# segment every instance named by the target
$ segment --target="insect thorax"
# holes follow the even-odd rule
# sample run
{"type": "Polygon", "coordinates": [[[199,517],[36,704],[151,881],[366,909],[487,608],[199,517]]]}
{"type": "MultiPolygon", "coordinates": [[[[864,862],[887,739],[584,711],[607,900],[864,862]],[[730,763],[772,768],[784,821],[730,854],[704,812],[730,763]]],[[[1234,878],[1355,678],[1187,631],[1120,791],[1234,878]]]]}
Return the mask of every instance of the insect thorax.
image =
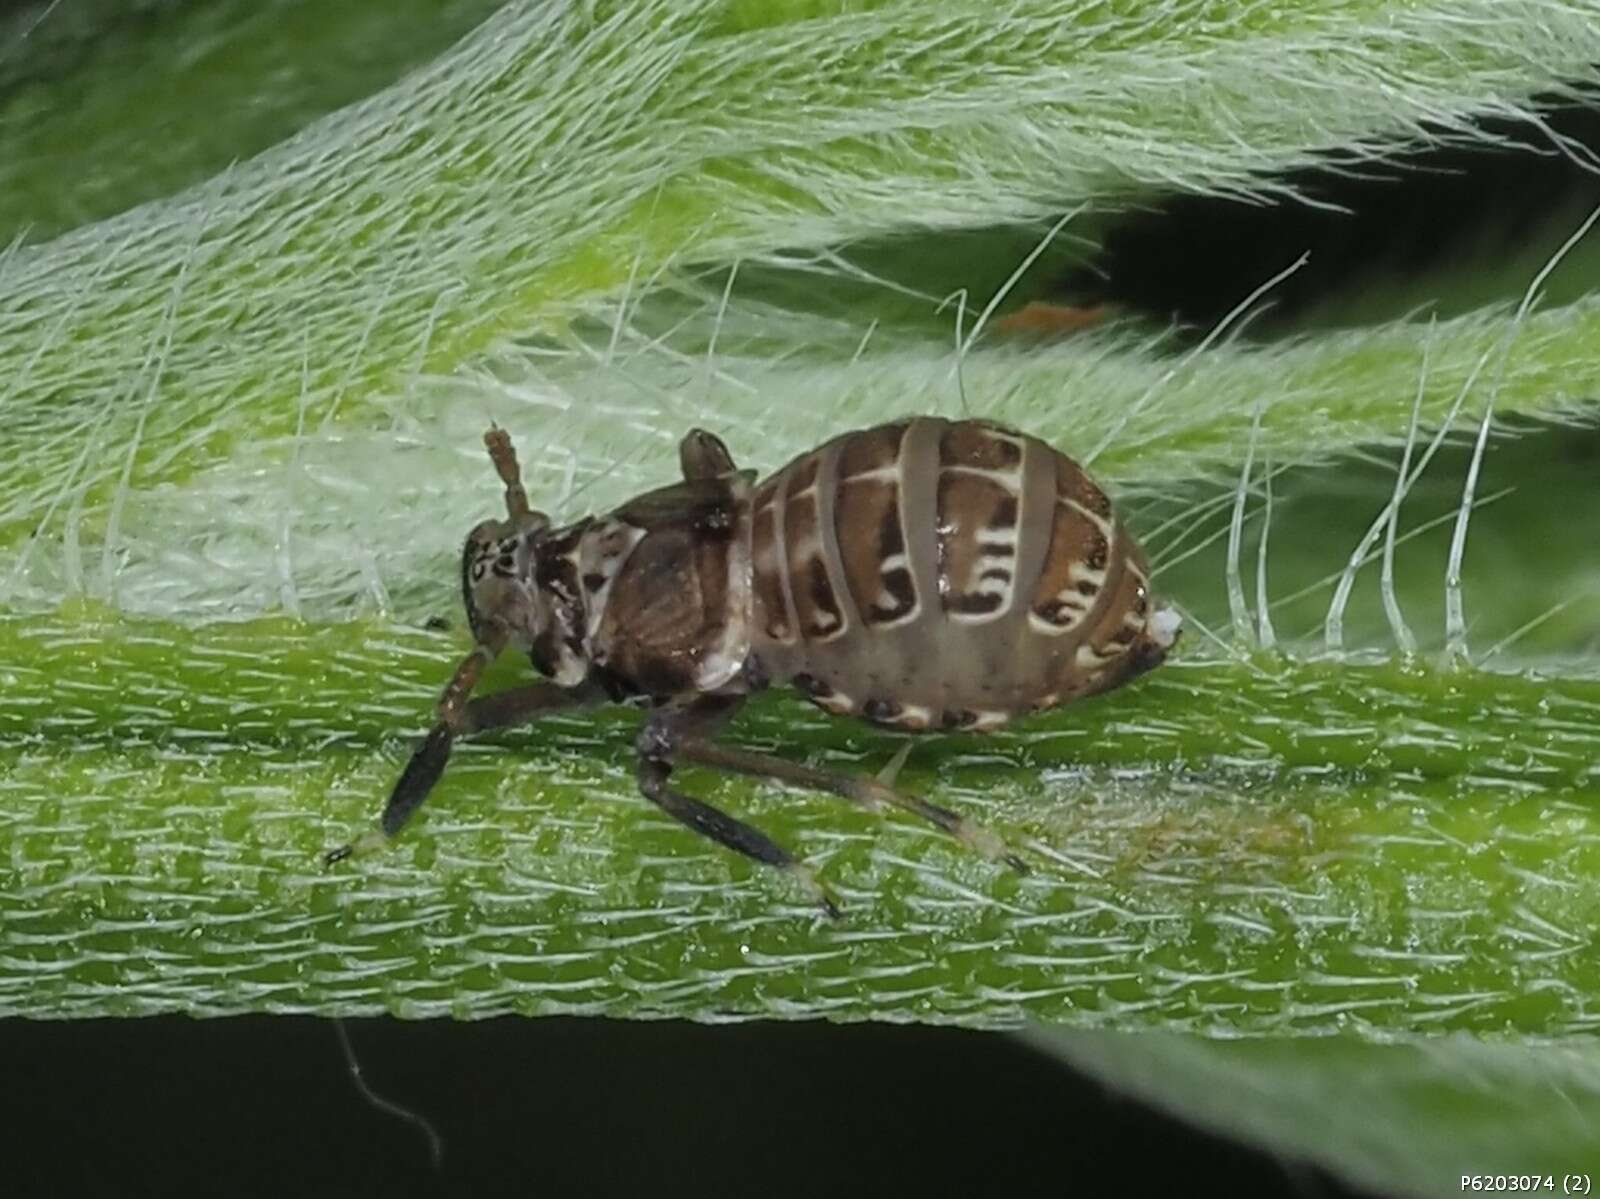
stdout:
{"type": "Polygon", "coordinates": [[[568,686],[595,676],[619,698],[640,695],[658,698],[685,694],[746,690],[743,671],[749,653],[748,474],[740,473],[718,479],[679,484],[642,495],[606,515],[585,520],[547,534],[538,545],[530,578],[540,619],[527,647],[537,670],[568,686]]]}

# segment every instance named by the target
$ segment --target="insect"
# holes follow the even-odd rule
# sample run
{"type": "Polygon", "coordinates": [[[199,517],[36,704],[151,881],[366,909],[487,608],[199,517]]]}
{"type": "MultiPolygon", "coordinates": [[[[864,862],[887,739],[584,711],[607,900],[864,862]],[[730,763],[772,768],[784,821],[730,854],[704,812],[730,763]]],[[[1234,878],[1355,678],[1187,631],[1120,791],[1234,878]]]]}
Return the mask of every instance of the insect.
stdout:
{"type": "MultiPolygon", "coordinates": [[[[1036,438],[984,421],[920,417],[844,434],[792,461],[763,482],[736,466],[723,441],[692,429],[679,444],[682,481],[638,496],[609,513],[559,527],[529,505],[509,434],[492,427],[484,440],[504,489],[507,519],[483,521],[466,538],[461,567],[464,605],[475,644],[443,690],[435,723],[400,775],[375,832],[358,845],[391,839],[434,788],[458,738],[608,701],[635,704],[648,710],[635,744],[638,787],[661,810],[729,849],[793,874],[822,909],[837,917],[837,904],[803,863],[756,829],[671,786],[674,765],[685,762],[830,792],[876,811],[897,806],[929,821],[985,856],[1027,869],[995,833],[949,810],[898,791],[889,780],[817,768],[718,744],[715,736],[752,692],[787,683],[827,712],[902,731],[995,729],[1018,717],[1121,685],[1162,662],[1179,633],[1179,615],[1152,599],[1146,558],[1102,492],[1073,461],[1036,438]],[[471,699],[484,670],[506,649],[528,654],[544,680],[471,699]]],[[[326,855],[331,864],[358,848],[348,844],[326,855]]]]}

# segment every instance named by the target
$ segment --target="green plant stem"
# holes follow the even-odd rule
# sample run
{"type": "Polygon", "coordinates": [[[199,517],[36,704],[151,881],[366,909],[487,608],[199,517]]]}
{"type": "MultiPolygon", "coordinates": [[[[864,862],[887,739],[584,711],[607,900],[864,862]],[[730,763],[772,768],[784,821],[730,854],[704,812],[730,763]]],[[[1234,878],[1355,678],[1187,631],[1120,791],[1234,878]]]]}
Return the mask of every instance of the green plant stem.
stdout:
{"type": "MultiPolygon", "coordinates": [[[[1465,1029],[1547,1036],[1593,1030],[1600,969],[1590,932],[1600,920],[1599,682],[1282,661],[1176,663],[1120,693],[1046,714],[994,738],[946,737],[919,742],[901,784],[990,823],[1026,850],[1037,869],[1021,878],[904,819],[871,817],[834,801],[684,770],[683,785],[750,819],[813,862],[847,907],[842,923],[822,921],[782,876],[746,864],[657,814],[632,788],[630,713],[572,717],[460,750],[423,816],[391,848],[324,871],[317,855],[370,823],[460,646],[451,636],[364,625],[304,626],[285,621],[190,629],[82,616],[0,622],[0,740],[0,1012],[46,1016],[222,1011],[399,1012],[407,1015],[584,1012],[639,1016],[891,1018],[997,1025],[1023,1019],[1236,1033],[1465,1029]]],[[[755,702],[730,731],[737,743],[873,772],[892,756],[895,740],[774,695],[755,702]]],[[[520,673],[503,662],[491,689],[520,673]]]]}

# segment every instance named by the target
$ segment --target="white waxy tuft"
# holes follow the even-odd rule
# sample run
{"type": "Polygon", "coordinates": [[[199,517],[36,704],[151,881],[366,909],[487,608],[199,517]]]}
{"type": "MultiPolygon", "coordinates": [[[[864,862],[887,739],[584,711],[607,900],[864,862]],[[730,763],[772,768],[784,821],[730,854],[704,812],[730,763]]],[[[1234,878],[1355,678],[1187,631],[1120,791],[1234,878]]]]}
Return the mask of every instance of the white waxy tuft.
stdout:
{"type": "Polygon", "coordinates": [[[1164,607],[1154,611],[1147,626],[1152,640],[1162,649],[1170,648],[1175,642],[1182,625],[1182,616],[1174,607],[1164,607]]]}
{"type": "Polygon", "coordinates": [[[814,703],[835,715],[856,715],[856,704],[853,698],[842,693],[834,692],[810,697],[814,703]]]}

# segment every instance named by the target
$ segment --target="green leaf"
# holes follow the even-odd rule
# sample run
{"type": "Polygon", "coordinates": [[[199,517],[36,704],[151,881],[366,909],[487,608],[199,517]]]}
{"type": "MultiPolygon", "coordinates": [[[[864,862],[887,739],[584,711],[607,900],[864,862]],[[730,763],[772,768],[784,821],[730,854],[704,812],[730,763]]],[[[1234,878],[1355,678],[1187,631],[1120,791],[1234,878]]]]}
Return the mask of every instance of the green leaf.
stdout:
{"type": "Polygon", "coordinates": [[[1027,1035],[1032,1044],[1119,1089],[1211,1130],[1249,1141],[1286,1158],[1310,1159],[1379,1194],[1437,1196],[1509,1189],[1496,1175],[1523,1180],[1522,1190],[1535,1195],[1589,1194],[1600,1168],[1600,1052],[1590,1041],[1532,1046],[1488,1043],[1461,1036],[1371,1044],[1346,1036],[1307,1039],[1215,1041],[1192,1037],[1038,1028],[1027,1035]]]}
{"type": "Polygon", "coordinates": [[[197,184],[295,133],[318,117],[380,89],[445,49],[500,4],[500,0],[353,0],[331,5],[312,0],[80,0],[63,5],[41,0],[0,19],[0,242],[21,233],[34,242],[197,184]]]}
{"type": "Polygon", "coordinates": [[[576,312],[681,263],[717,262],[910,229],[1002,224],[1041,217],[1081,198],[1121,203],[1154,186],[1245,192],[1271,190],[1265,172],[1310,162],[1318,151],[1396,145],[1433,121],[1431,137],[1472,137],[1467,113],[1536,93],[1558,92],[1600,58],[1600,8],[1593,0],[1251,5],[1225,0],[1166,8],[1029,0],[998,18],[991,4],[886,3],[816,18],[814,6],[777,7],[754,28],[748,6],[687,0],[646,5],[510,4],[431,65],[184,193],[7,255],[0,263],[0,369],[7,413],[0,451],[14,466],[0,483],[0,571],[32,537],[117,541],[121,491],[183,485],[261,442],[370,424],[419,372],[463,372],[506,336],[559,328],[576,312]]]}

